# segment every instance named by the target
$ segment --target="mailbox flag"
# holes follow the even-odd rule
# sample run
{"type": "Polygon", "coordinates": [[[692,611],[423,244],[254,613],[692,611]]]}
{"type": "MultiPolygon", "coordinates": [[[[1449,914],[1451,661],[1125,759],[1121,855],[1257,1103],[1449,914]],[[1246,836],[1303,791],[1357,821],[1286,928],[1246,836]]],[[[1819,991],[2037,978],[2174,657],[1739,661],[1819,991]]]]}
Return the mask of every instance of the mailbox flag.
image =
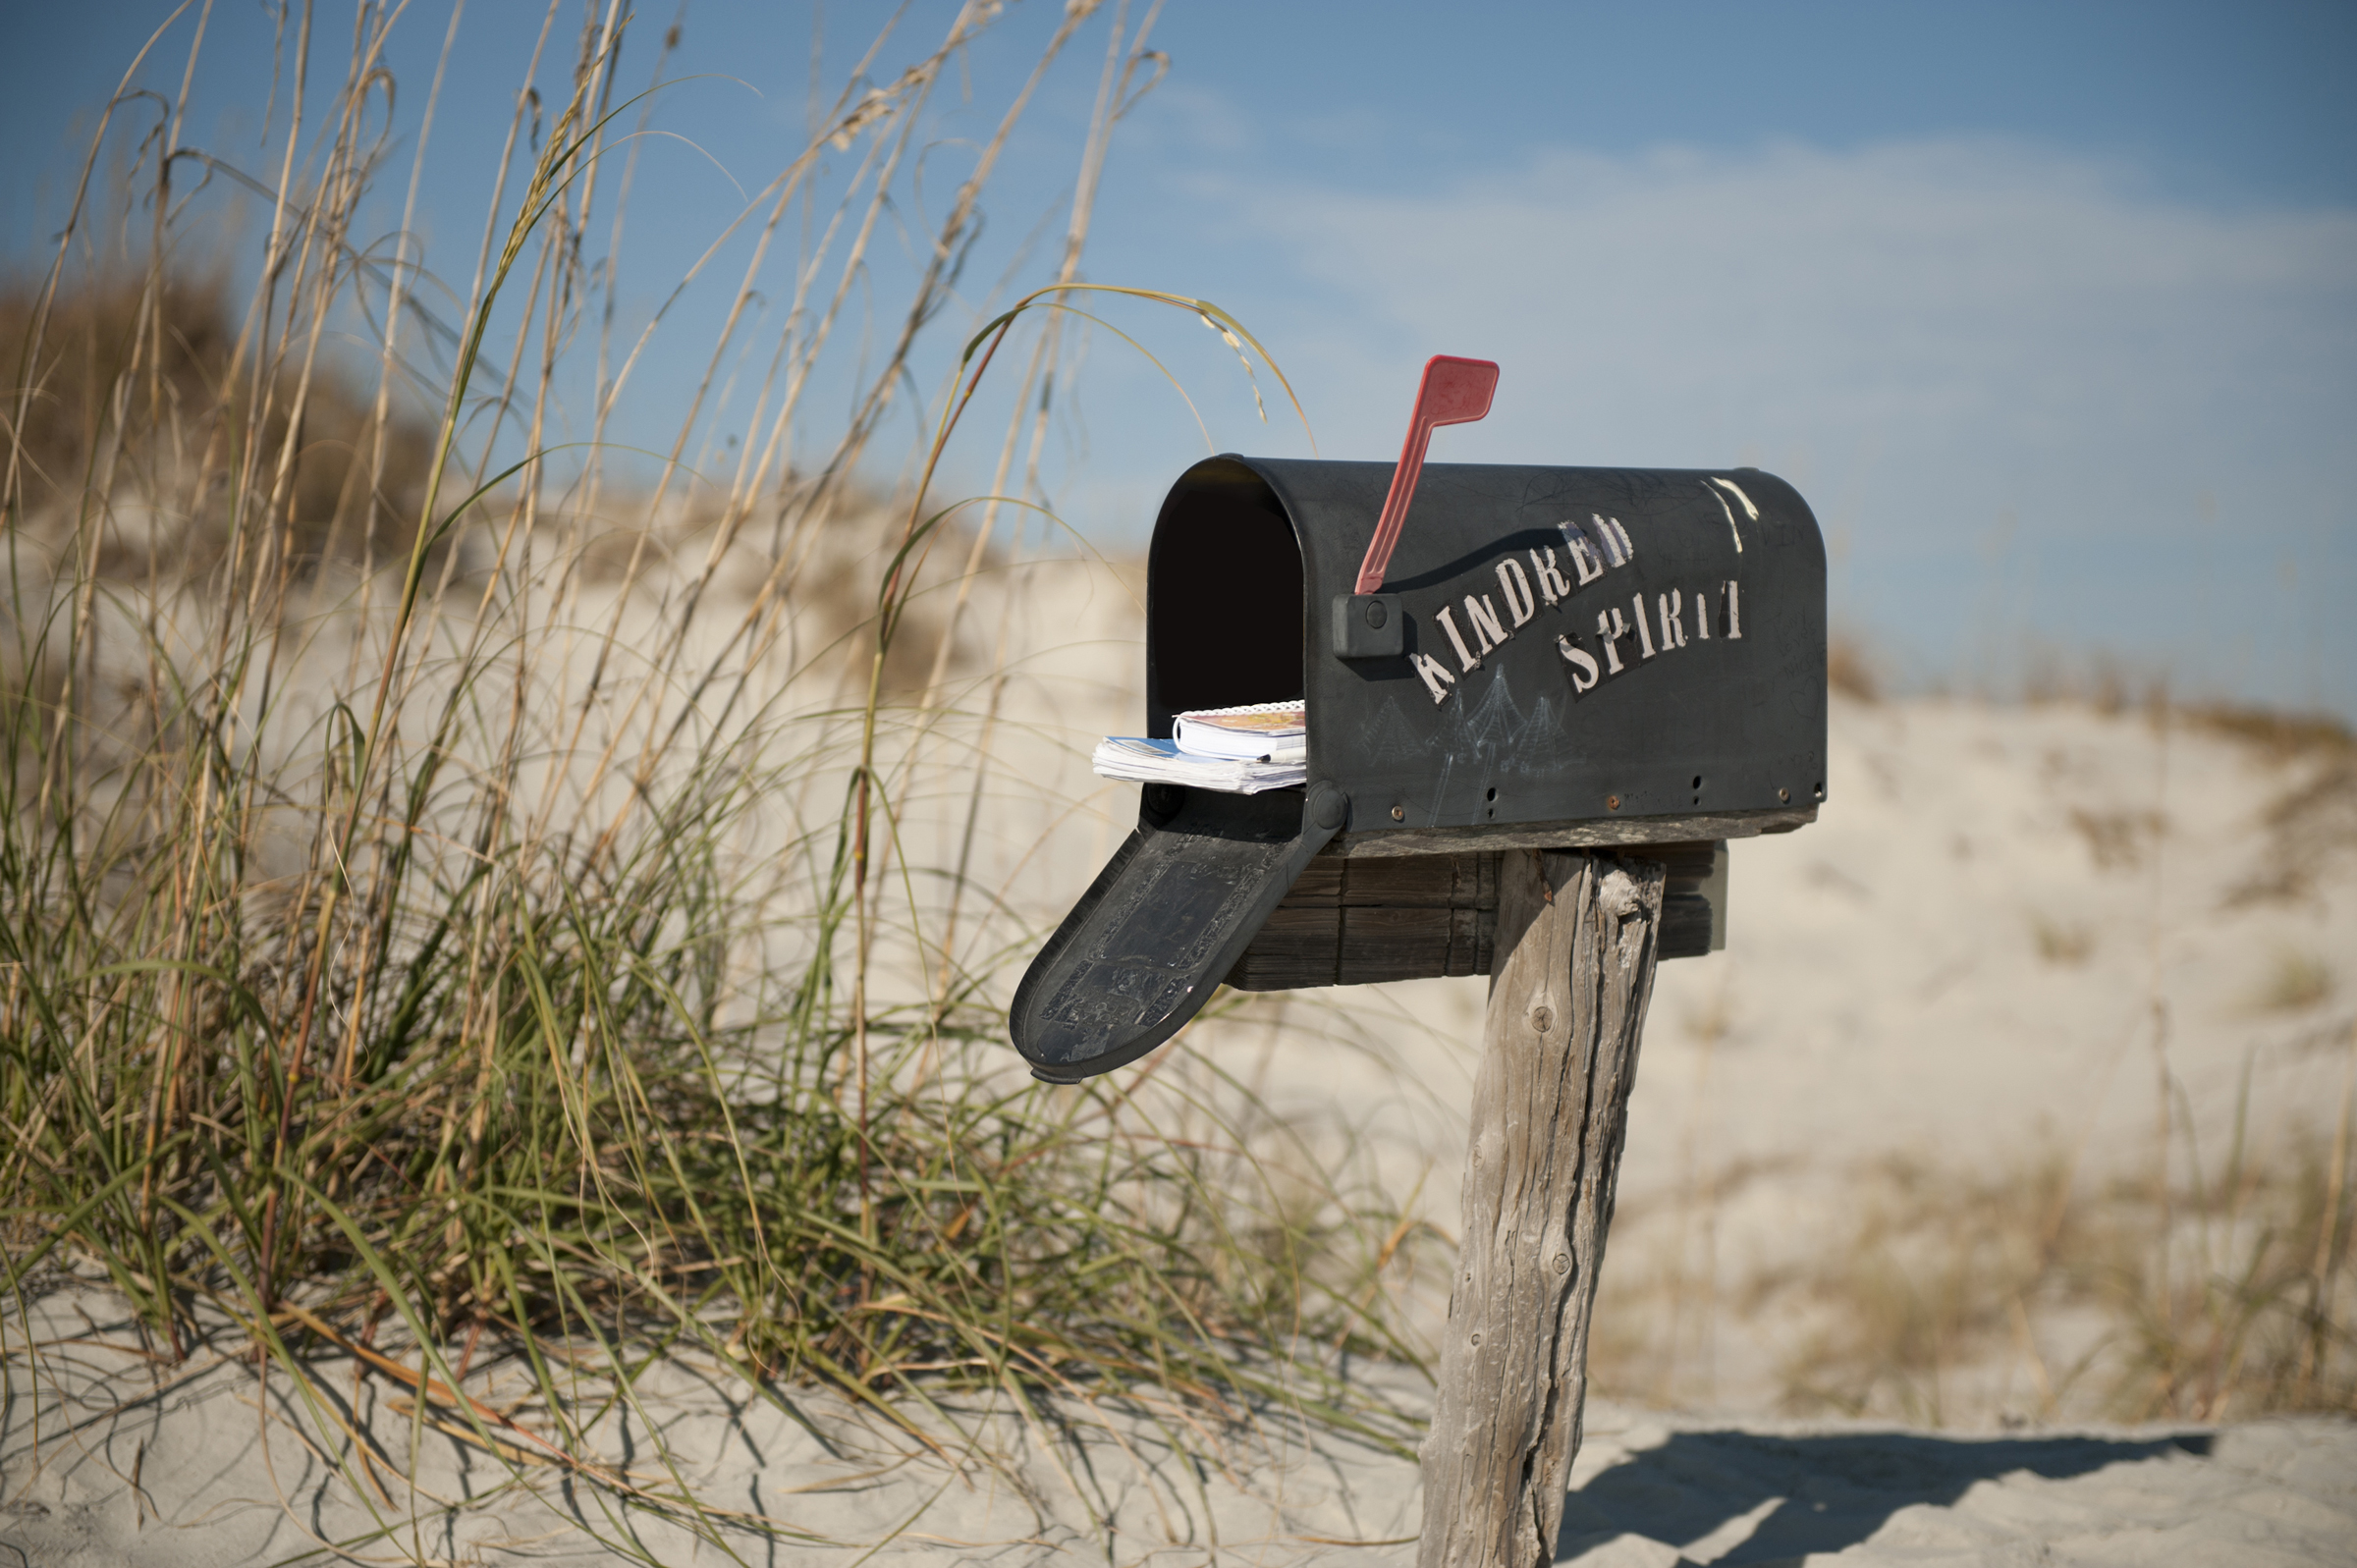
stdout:
{"type": "Polygon", "coordinates": [[[1362,562],[1353,593],[1366,596],[1380,591],[1421,473],[1433,429],[1440,425],[1479,421],[1488,414],[1501,371],[1492,361],[1436,355],[1425,366],[1406,435],[1372,541],[1362,562]]]}

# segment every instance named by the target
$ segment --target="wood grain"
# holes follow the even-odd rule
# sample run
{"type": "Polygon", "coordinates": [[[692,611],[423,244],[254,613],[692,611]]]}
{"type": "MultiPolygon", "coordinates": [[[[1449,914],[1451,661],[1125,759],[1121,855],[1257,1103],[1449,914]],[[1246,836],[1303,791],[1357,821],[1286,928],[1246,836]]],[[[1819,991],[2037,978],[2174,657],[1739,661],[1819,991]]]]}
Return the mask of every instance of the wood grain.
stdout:
{"type": "MultiPolygon", "coordinates": [[[[1445,976],[1487,974],[1493,969],[1501,858],[1527,850],[1486,851],[1353,859],[1330,850],[1314,859],[1228,975],[1226,984],[1247,991],[1288,990],[1445,976]]],[[[1621,856],[1661,862],[1669,875],[1657,950],[1663,960],[1708,953],[1713,912],[1699,890],[1711,871],[1715,845],[1705,840],[1629,845],[1621,856]]]]}
{"type": "Polygon", "coordinates": [[[1437,828],[1354,828],[1339,836],[1325,852],[1352,859],[1461,853],[1476,849],[1595,847],[1738,838],[1790,832],[1817,820],[1818,808],[1812,804],[1761,811],[1650,817],[1584,819],[1551,823],[1437,828]]]}
{"type": "Polygon", "coordinates": [[[1666,877],[1662,863],[1594,853],[1521,851],[1503,856],[1499,878],[1498,953],[1474,1096],[1462,1204],[1462,1247],[1441,1357],[1438,1409],[1422,1454],[1424,1487],[1419,1568],[1533,1568],[1552,1561],[1584,1407],[1588,1331],[1610,1221],[1642,1026],[1653,978],[1666,877]]]}

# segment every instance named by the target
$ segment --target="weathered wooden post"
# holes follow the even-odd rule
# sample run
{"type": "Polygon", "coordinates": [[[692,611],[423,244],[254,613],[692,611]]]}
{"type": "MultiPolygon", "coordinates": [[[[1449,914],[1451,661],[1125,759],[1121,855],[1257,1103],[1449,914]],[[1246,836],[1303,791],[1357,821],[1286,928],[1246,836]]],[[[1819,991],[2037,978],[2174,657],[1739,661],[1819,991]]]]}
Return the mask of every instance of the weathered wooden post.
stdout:
{"type": "Polygon", "coordinates": [[[1587,1331],[1613,1203],[1630,1085],[1656,960],[1706,953],[1724,944],[1727,840],[1801,827],[1825,797],[1825,560],[1814,516],[1788,484],[1755,470],[1639,470],[1422,463],[1432,427],[1483,417],[1498,374],[1486,361],[1437,359],[1428,365],[1401,459],[1394,465],[1216,457],[1189,468],[1163,503],[1147,563],[1146,738],[1124,746],[1152,755],[1181,713],[1248,704],[1302,703],[1307,744],[1297,786],[1146,784],[1133,832],[1031,963],[1010,1012],[1013,1040],[1039,1078],[1069,1082],[1129,1063],[1171,1039],[1220,986],[1267,991],[1448,975],[1493,975],[1464,1188],[1462,1251],[1443,1351],[1440,1406],[1425,1451],[1423,1564],[1539,1563],[1551,1559],[1585,1393],[1587,1331]]]}
{"type": "Polygon", "coordinates": [[[1496,959],[1472,1108],[1461,1205],[1461,1250],[1441,1355],[1438,1406],[1423,1454],[1424,1489],[1419,1568],[1527,1568],[1552,1561],[1584,1408],[1588,1329],[1612,1213],[1629,1095],[1656,960],[1664,885],[1662,865],[1594,853],[1527,851],[1506,856],[1501,870],[1496,959]]]}

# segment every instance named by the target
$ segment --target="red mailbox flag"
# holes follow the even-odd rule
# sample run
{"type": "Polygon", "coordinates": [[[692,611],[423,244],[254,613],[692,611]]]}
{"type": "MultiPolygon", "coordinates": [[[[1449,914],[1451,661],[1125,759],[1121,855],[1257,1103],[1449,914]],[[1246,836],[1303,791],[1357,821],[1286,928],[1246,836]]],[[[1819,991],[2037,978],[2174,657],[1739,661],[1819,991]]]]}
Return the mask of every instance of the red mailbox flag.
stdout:
{"type": "Polygon", "coordinates": [[[1496,362],[1436,354],[1426,364],[1395,475],[1372,540],[1357,576],[1354,593],[1364,595],[1379,592],[1421,472],[1432,430],[1441,425],[1478,421],[1488,413],[1500,374],[1496,362]]]}

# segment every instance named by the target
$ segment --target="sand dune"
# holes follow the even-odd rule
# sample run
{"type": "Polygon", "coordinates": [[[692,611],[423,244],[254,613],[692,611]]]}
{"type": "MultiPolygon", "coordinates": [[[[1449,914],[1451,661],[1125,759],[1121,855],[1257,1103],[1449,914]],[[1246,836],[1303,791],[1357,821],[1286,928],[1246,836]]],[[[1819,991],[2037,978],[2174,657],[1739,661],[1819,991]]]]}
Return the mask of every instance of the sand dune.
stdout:
{"type": "MultiPolygon", "coordinates": [[[[2357,1426],[2332,1417],[2247,1419],[2269,1319],[2227,1368],[2161,1370],[2136,1290],[2196,1333],[2212,1286],[2268,1252],[2303,1170],[2345,1188],[2356,1045],[2357,850],[2345,751],[2273,749],[2182,713],[1847,700],[1835,705],[1830,799],[1816,827],[1735,846],[1729,950],[1665,968],[1648,1027],[1597,1338],[1599,1387],[1564,1527],[1565,1559],[1598,1565],[1692,1562],[2341,1562],[2357,1560],[2357,1426]],[[2122,1409],[2165,1416],[2160,1424],[2103,1425],[2122,1409]]],[[[413,1417],[399,1388],[329,1357],[301,1388],[231,1362],[172,1369],[142,1351],[118,1300],[92,1280],[57,1284],[10,1323],[0,1452],[0,1560],[83,1565],[278,1561],[344,1541],[355,1560],[568,1561],[724,1561],[659,1500],[691,1494],[712,1511],[710,1533],[745,1562],[1410,1562],[1418,1502],[1412,1462],[1262,1413],[1213,1443],[1225,1470],[1175,1448],[1153,1412],[1086,1412],[1098,1425],[966,1407],[973,1463],[954,1467],[827,1399],[767,1404],[691,1359],[658,1368],[592,1441],[644,1505],[626,1512],[517,1438],[521,1483],[470,1441],[413,1417]],[[388,1461],[372,1498],[330,1477],[318,1453],[360,1435],[388,1461]],[[659,1429],[682,1469],[649,1468],[659,1429]]],[[[1071,567],[978,587],[961,637],[1013,626],[973,851],[975,875],[1018,924],[1050,926],[1125,832],[1135,792],[1086,774],[1088,743],[1135,722],[1136,609],[1119,574],[1071,567]]],[[[1429,1244],[1403,1249],[1398,1286],[1419,1330],[1435,1328],[1483,983],[1466,979],[1263,998],[1189,1029],[1173,1050],[1220,1062],[1299,1121],[1350,1138],[1391,1191],[1419,1191],[1429,1244]]],[[[955,689],[909,798],[968,799],[980,685],[955,689]]],[[[948,863],[960,818],[913,817],[905,853],[948,863]]],[[[1356,1375],[1411,1416],[1426,1396],[1417,1378],[1379,1366],[1356,1375]]],[[[2349,1386],[2345,1342],[2309,1380],[2328,1401],[2349,1386]]],[[[523,1383],[495,1363],[469,1388],[494,1408],[523,1383]]],[[[878,972],[916,987],[918,967],[886,951],[878,972]]]]}
{"type": "MultiPolygon", "coordinates": [[[[1646,1032],[1602,1300],[1599,1373],[1606,1390],[1698,1409],[1810,1409],[1991,1425],[2002,1419],[2091,1419],[2117,1408],[2122,1306],[2097,1311],[2095,1271],[2152,1265],[2161,1196],[2175,1204],[2168,1273],[2178,1289],[2246,1266],[2271,1217],[2260,1188],[2348,1162],[2350,1097],[2357,1069],[2357,834],[2348,823],[2346,757],[2277,756],[2179,716],[1947,701],[1840,703],[1833,712],[1831,798],[1815,826],[1733,846],[1728,950],[1663,966],[1646,1032]],[[1857,1337],[1906,1326],[1859,1320],[1869,1309],[1938,1316],[1940,1292],[1980,1287],[2010,1270],[2038,1280],[2023,1302],[1903,1365],[1867,1367],[1857,1337]],[[2243,1197],[2195,1215],[2189,1194],[2216,1189],[2238,1155],[2243,1197]],[[2041,1267],[1994,1254],[2042,1245],[2056,1253],[2041,1267]],[[1869,1286],[1917,1298],[1880,1308],[1857,1297],[1869,1286]]],[[[1258,1069],[1273,1099],[1303,1117],[1344,1103],[1360,1125],[1379,1130],[1397,1182],[1424,1179],[1428,1214],[1454,1223],[1454,1113],[1468,1098],[1483,982],[1446,980],[1271,998],[1259,1041],[1234,1033],[1200,1045],[1258,1069]]]]}

